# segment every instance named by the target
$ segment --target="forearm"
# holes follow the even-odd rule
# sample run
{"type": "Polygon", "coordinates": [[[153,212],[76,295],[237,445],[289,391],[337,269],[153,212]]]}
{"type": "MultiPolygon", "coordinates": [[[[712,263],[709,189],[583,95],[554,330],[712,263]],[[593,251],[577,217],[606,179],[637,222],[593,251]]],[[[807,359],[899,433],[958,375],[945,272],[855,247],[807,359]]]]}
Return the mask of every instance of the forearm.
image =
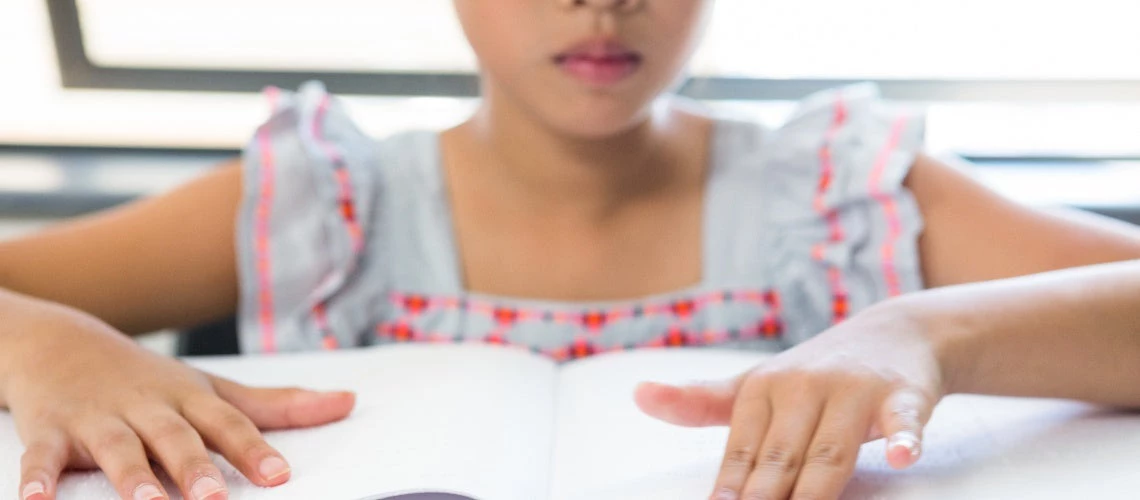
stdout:
{"type": "Polygon", "coordinates": [[[1008,280],[927,291],[883,305],[913,315],[929,333],[939,351],[948,392],[958,392],[1021,396],[1072,398],[1125,407],[1140,407],[1140,260],[1055,272],[1008,280]]]}
{"type": "Polygon", "coordinates": [[[0,288],[0,408],[7,408],[7,390],[8,384],[15,371],[19,369],[20,359],[24,357],[31,337],[28,331],[35,322],[35,317],[43,315],[43,305],[41,301],[0,288]]]}

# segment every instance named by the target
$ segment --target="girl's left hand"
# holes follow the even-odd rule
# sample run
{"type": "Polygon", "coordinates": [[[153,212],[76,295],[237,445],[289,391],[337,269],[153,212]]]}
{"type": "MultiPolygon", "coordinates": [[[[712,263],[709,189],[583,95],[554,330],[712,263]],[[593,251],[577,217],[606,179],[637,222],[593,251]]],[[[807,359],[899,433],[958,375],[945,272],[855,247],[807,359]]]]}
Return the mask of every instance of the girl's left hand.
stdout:
{"type": "Polygon", "coordinates": [[[853,318],[731,380],[719,383],[681,387],[646,383],[637,388],[636,400],[641,409],[655,418],[683,426],[731,425],[731,432],[711,500],[766,499],[838,499],[853,470],[862,443],[888,435],[886,454],[891,467],[904,468],[913,464],[921,453],[922,429],[944,392],[944,376],[935,346],[920,322],[903,308],[877,307],[853,318]]]}

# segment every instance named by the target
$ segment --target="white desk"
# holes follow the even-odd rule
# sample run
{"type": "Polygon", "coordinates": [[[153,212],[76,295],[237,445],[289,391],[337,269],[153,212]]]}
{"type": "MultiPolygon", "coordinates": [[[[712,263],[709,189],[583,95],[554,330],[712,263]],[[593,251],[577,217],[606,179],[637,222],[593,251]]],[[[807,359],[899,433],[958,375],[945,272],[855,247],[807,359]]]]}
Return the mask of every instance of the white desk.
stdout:
{"type": "MultiPolygon", "coordinates": [[[[1140,414],[1112,412],[1074,402],[953,395],[940,405],[928,429],[925,456],[915,468],[901,472],[890,470],[883,460],[883,442],[868,443],[861,452],[857,473],[845,493],[844,499],[1140,499],[1140,414]]],[[[416,400],[394,400],[390,390],[380,394],[367,376],[399,356],[401,361],[439,366],[450,362],[447,357],[426,357],[423,352],[382,350],[371,353],[326,354],[234,360],[209,360],[202,362],[207,368],[253,384],[299,384],[319,388],[350,388],[360,391],[356,424],[371,422],[377,412],[416,400]]],[[[345,463],[376,452],[377,444],[341,428],[272,433],[268,439],[291,460],[295,478],[283,489],[263,490],[251,486],[226,465],[227,479],[233,488],[230,499],[320,498],[353,500],[362,496],[346,489],[336,494],[313,495],[327,478],[345,474],[345,463]],[[312,451],[313,442],[336,441],[338,457],[312,451]]],[[[655,491],[652,500],[677,500],[705,498],[708,478],[714,476],[719,449],[697,450],[702,457],[697,485],[690,477],[672,478],[665,474],[652,480],[655,491]]],[[[17,489],[20,448],[9,415],[0,413],[0,497],[6,498],[17,489]]],[[[60,500],[107,498],[114,493],[100,473],[69,474],[60,500]]],[[[644,371],[634,374],[614,373],[614,406],[631,404],[624,400],[630,383],[647,377],[659,380],[677,377],[644,371]]],[[[689,429],[677,429],[678,442],[683,441],[689,429]]],[[[609,489],[615,500],[631,500],[609,489]]],[[[735,371],[739,366],[721,366],[720,371],[735,371]]],[[[407,383],[387,377],[388,384],[407,383]]],[[[695,374],[685,372],[682,380],[695,374]]]]}

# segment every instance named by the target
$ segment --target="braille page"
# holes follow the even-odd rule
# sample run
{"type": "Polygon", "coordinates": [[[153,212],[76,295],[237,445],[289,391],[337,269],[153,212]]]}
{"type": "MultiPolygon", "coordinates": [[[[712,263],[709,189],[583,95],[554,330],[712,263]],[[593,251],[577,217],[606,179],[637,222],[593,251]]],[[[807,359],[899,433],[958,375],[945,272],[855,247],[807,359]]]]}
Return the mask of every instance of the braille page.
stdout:
{"type": "Polygon", "coordinates": [[[640,351],[600,356],[571,364],[563,368],[560,379],[551,500],[687,500],[708,498],[728,434],[727,428],[692,429],[677,427],[648,417],[636,407],[633,397],[635,386],[642,381],[681,383],[731,377],[767,358],[764,354],[696,349],[687,350],[640,351]]]}
{"type": "MultiPolygon", "coordinates": [[[[958,395],[948,397],[939,405],[927,429],[924,456],[911,470],[895,471],[885,461],[883,439],[862,445],[856,471],[843,496],[844,500],[881,499],[1008,499],[1137,498],[1140,494],[1140,413],[1114,412],[1078,402],[1051,400],[958,395]]],[[[639,381],[683,382],[731,377],[765,360],[766,355],[704,350],[623,353],[603,356],[566,366],[560,378],[551,500],[686,500],[709,497],[728,436],[727,428],[689,429],[662,423],[640,413],[633,401],[633,390],[639,381]]]]}
{"type": "MultiPolygon", "coordinates": [[[[430,492],[454,493],[479,500],[535,500],[547,495],[555,369],[551,362],[517,349],[475,346],[408,346],[339,352],[200,360],[192,362],[205,370],[256,386],[301,386],[320,389],[350,389],[358,392],[357,408],[347,420],[323,427],[267,434],[268,441],[285,455],[292,465],[292,479],[285,485],[267,490],[250,484],[222,459],[214,459],[225,473],[232,500],[319,499],[349,500],[383,498],[399,493],[430,492]]],[[[0,412],[0,498],[18,491],[20,445],[9,415],[0,412]]],[[[118,498],[103,473],[68,473],[61,486],[59,500],[118,498]]],[[[422,498],[451,498],[439,494],[422,498]]]]}
{"type": "Polygon", "coordinates": [[[885,462],[884,445],[881,440],[863,445],[854,479],[848,485],[844,499],[958,500],[963,498],[986,500],[1021,498],[1068,500],[1076,498],[1140,498],[1140,414],[1114,411],[1072,401],[956,395],[947,398],[938,406],[926,431],[924,456],[913,468],[903,471],[892,470],[885,462]]]}

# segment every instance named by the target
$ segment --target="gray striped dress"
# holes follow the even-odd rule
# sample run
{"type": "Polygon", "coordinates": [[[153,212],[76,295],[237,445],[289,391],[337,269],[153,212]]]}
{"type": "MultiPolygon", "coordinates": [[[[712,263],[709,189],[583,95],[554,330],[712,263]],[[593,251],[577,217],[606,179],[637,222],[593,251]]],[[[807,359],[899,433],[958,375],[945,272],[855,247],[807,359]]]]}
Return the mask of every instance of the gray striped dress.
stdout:
{"type": "Polygon", "coordinates": [[[901,184],[922,144],[923,117],[883,103],[873,85],[858,85],[819,93],[805,99],[787,123],[773,130],[752,122],[721,119],[715,124],[710,174],[705,189],[702,282],[694,287],[656,296],[604,303],[568,303],[482,295],[464,289],[440,164],[438,132],[413,131],[378,140],[363,134],[320,83],[309,83],[295,93],[271,91],[276,110],[249,142],[244,155],[244,196],[236,229],[241,287],[240,342],[244,353],[332,349],[398,342],[475,342],[519,346],[564,362],[607,351],[642,348],[716,346],[776,350],[797,344],[877,301],[922,288],[916,241],[923,225],[915,201],[901,184]]]}

